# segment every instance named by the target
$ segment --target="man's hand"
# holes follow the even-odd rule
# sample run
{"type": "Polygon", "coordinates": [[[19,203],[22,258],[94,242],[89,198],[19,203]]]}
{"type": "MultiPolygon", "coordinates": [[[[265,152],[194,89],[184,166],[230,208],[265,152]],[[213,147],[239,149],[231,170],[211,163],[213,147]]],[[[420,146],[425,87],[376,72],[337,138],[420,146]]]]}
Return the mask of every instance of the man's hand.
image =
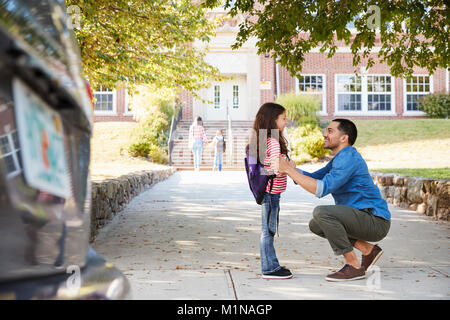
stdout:
{"type": "Polygon", "coordinates": [[[287,174],[287,170],[288,172],[289,168],[292,168],[292,165],[283,155],[279,155],[279,157],[276,157],[271,160],[271,169],[275,171],[275,172],[279,172],[281,174],[287,174]]]}
{"type": "Polygon", "coordinates": [[[289,163],[291,167],[296,168],[296,164],[293,160],[289,159],[289,163]]]}

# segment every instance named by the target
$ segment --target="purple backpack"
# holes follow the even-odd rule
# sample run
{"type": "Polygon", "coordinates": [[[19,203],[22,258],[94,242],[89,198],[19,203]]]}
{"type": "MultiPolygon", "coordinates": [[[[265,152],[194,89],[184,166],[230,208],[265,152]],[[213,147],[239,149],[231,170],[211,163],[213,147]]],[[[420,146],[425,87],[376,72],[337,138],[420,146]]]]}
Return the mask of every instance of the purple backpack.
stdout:
{"type": "Polygon", "coordinates": [[[247,175],[249,186],[256,200],[257,204],[261,205],[266,191],[267,183],[271,180],[271,184],[270,191],[271,191],[273,184],[273,180],[276,176],[275,174],[267,175],[264,165],[260,163],[257,159],[249,154],[249,146],[246,147],[245,167],[247,175]]]}

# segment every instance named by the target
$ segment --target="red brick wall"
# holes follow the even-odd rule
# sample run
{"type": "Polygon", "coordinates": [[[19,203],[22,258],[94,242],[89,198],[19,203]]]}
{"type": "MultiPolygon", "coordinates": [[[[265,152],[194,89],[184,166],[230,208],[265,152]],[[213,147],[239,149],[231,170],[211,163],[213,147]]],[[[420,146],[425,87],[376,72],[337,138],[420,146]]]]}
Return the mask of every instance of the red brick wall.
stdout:
{"type": "Polygon", "coordinates": [[[187,91],[183,90],[182,90],[180,94],[180,99],[182,102],[182,120],[193,120],[193,97],[187,91]]]}
{"type": "Polygon", "coordinates": [[[120,121],[124,121],[135,122],[133,116],[117,115],[102,116],[98,116],[94,115],[94,122],[103,122],[120,121]]]}
{"type": "MultiPolygon", "coordinates": [[[[359,66],[354,68],[352,62],[352,53],[337,53],[329,60],[325,54],[317,53],[307,53],[301,73],[308,74],[324,74],[326,77],[326,104],[328,116],[322,118],[329,119],[333,118],[335,102],[335,74],[347,74],[361,71],[359,66]]],[[[403,116],[403,107],[404,103],[403,90],[403,78],[395,78],[395,111],[398,116],[349,116],[350,118],[359,119],[386,119],[395,118],[418,117],[416,116],[403,116]]],[[[281,93],[286,93],[295,89],[295,80],[284,67],[280,67],[280,89],[281,93]]],[[[433,92],[445,92],[445,69],[438,69],[433,76],[433,92]]],[[[388,65],[384,63],[376,63],[373,67],[368,70],[368,74],[389,74],[390,69],[388,65]]],[[[424,74],[428,74],[427,69],[416,67],[414,73],[424,74]]],[[[366,66],[366,61],[362,61],[361,66],[366,66]]],[[[375,62],[377,60],[374,54],[375,62]]]]}
{"type": "Polygon", "coordinates": [[[2,107],[2,109],[0,109],[0,136],[2,136],[16,129],[16,123],[13,109],[11,108],[2,107]]]}
{"type": "MultiPolygon", "coordinates": [[[[333,58],[328,59],[326,54],[316,53],[308,53],[304,62],[302,73],[309,74],[325,74],[326,78],[326,106],[328,116],[322,117],[325,119],[330,119],[334,117],[335,94],[334,95],[335,74],[348,74],[356,71],[360,72],[360,67],[354,67],[352,63],[352,53],[336,53],[333,58]]],[[[261,104],[267,102],[274,101],[276,90],[276,69],[274,61],[271,57],[261,56],[260,66],[261,70],[260,81],[270,81],[271,85],[271,90],[260,90],[261,104]]],[[[403,107],[404,103],[403,90],[403,78],[394,78],[395,92],[395,110],[396,116],[352,116],[349,118],[358,119],[383,119],[421,117],[419,116],[403,116],[403,107]]],[[[280,93],[286,93],[295,89],[295,78],[291,76],[285,68],[279,67],[279,80],[280,93]]],[[[182,116],[182,120],[193,120],[193,98],[186,91],[182,91],[180,98],[183,103],[182,116]]],[[[438,69],[433,76],[433,92],[445,92],[446,87],[445,83],[446,77],[445,69],[438,69]]],[[[388,65],[384,63],[376,63],[373,67],[368,70],[368,73],[385,74],[389,74],[390,69],[388,65]]],[[[414,72],[422,74],[429,74],[426,69],[417,67],[414,72]]],[[[361,66],[366,66],[366,61],[362,61],[361,66]]]]}
{"type": "Polygon", "coordinates": [[[260,66],[261,70],[260,75],[260,81],[270,81],[271,89],[260,90],[261,105],[267,102],[273,102],[275,98],[276,83],[275,74],[275,66],[274,59],[270,57],[264,55],[260,57],[260,66]]]}

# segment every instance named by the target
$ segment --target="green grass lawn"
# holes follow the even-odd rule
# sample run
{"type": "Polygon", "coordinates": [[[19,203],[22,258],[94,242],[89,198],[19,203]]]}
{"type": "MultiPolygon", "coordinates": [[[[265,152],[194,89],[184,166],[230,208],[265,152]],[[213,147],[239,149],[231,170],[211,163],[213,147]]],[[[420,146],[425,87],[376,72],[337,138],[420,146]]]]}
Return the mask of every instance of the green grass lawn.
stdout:
{"type": "Polygon", "coordinates": [[[397,169],[401,168],[418,170],[413,173],[420,176],[432,174],[437,174],[441,176],[438,172],[430,172],[424,171],[419,168],[446,168],[450,167],[450,120],[440,119],[404,119],[400,120],[355,120],[358,130],[358,136],[355,146],[366,161],[370,170],[381,169],[397,169]]]}
{"type": "Polygon", "coordinates": [[[450,138],[450,120],[440,119],[403,119],[401,120],[356,120],[354,121],[358,129],[358,137],[354,147],[362,147],[402,142],[407,142],[420,140],[441,139],[446,139],[450,138]]]}
{"type": "Polygon", "coordinates": [[[443,168],[403,168],[379,169],[371,170],[375,172],[388,173],[394,173],[407,176],[414,177],[434,178],[437,179],[450,179],[450,167],[443,168]]]}
{"type": "Polygon", "coordinates": [[[108,178],[113,178],[133,172],[144,170],[151,170],[164,168],[163,165],[156,164],[141,158],[136,158],[129,156],[125,150],[128,145],[131,138],[131,133],[138,124],[134,122],[95,122],[93,134],[91,141],[91,165],[90,163],[91,177],[94,180],[102,180],[108,178]]]}
{"type": "Polygon", "coordinates": [[[366,162],[370,171],[376,171],[388,173],[397,173],[410,176],[416,176],[436,178],[450,179],[450,120],[440,119],[399,119],[397,120],[354,120],[358,130],[358,136],[354,146],[362,156],[366,162]]]}

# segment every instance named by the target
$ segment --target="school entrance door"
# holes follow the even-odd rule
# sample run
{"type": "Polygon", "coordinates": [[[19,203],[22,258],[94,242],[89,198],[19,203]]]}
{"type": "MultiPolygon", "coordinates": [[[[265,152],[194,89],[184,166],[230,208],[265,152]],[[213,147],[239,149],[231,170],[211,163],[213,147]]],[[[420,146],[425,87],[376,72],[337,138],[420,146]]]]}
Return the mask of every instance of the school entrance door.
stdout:
{"type": "Polygon", "coordinates": [[[227,120],[227,115],[229,114],[232,120],[248,120],[247,107],[247,92],[246,75],[234,75],[232,80],[220,82],[213,82],[212,86],[208,90],[208,100],[212,101],[212,104],[208,104],[207,111],[207,120],[227,120]]]}

